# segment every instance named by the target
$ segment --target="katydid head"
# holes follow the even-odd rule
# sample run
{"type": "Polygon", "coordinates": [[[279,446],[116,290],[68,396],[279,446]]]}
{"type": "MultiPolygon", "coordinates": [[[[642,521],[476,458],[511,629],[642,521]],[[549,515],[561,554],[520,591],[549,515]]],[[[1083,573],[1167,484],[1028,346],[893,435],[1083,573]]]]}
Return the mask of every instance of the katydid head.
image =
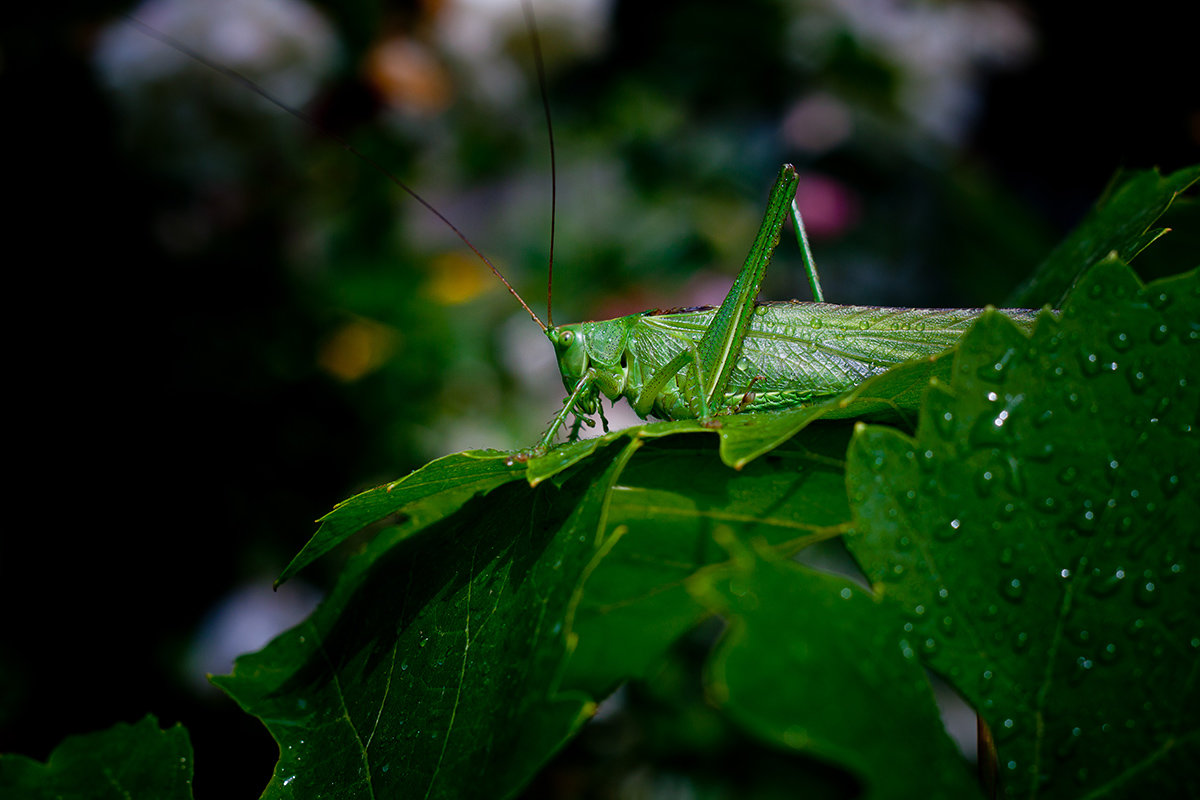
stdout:
{"type": "MultiPolygon", "coordinates": [[[[582,322],[546,328],[546,334],[554,348],[556,357],[565,388],[570,393],[575,392],[581,381],[592,367],[582,322]]],[[[598,393],[593,383],[591,392],[587,391],[577,399],[576,407],[583,413],[595,413],[597,407],[598,393]]]]}
{"type": "Polygon", "coordinates": [[[570,391],[586,373],[589,367],[589,358],[584,336],[580,324],[576,323],[546,328],[546,334],[554,347],[561,374],[570,391]]]}

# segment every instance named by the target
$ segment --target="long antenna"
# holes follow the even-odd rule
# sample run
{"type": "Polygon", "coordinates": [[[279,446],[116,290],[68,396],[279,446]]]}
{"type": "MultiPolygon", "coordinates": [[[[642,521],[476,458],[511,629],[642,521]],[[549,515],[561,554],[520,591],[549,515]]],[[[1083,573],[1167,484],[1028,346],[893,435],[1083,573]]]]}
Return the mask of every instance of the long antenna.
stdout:
{"type": "Polygon", "coordinates": [[[133,16],[127,14],[123,17],[132,25],[147,35],[175,49],[205,66],[244,86],[283,111],[299,119],[361,160],[381,175],[399,187],[447,226],[494,274],[537,324],[545,331],[547,327],[523,299],[496,266],[445,216],[408,185],[376,161],[356,148],[343,137],[322,125],[314,118],[302,111],[287,105],[272,95],[251,79],[231,68],[215,62],[173,37],[156,29],[133,16]]]}
{"type": "Polygon", "coordinates": [[[548,135],[552,182],[551,193],[551,215],[547,291],[547,324],[553,328],[552,313],[552,297],[556,212],[556,162],[553,129],[541,45],[531,0],[522,0],[522,7],[524,12],[526,24],[530,34],[540,92],[544,110],[548,135]]]}

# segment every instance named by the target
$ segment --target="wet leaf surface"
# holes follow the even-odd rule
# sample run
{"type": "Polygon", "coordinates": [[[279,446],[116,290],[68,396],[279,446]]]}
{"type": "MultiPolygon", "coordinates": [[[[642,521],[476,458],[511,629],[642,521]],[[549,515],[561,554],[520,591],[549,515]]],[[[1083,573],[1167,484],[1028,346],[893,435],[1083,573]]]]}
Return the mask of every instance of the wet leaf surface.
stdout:
{"type": "Polygon", "coordinates": [[[1005,797],[1189,795],[1200,790],[1190,765],[1200,752],[1200,732],[1194,718],[1200,662],[1200,582],[1197,578],[1200,460],[1200,380],[1200,285],[1195,272],[1142,287],[1125,265],[1109,259],[1088,275],[1068,301],[1060,321],[1045,316],[1029,339],[999,316],[985,317],[958,347],[952,384],[931,389],[915,439],[881,426],[860,429],[848,454],[848,482],[856,519],[848,543],[879,593],[903,611],[905,640],[982,712],[995,735],[1005,797]]]}
{"type": "Polygon", "coordinates": [[[120,723],[105,731],[68,737],[54,751],[46,763],[15,754],[0,754],[0,796],[26,800],[189,800],[192,796],[192,748],[186,731],[180,724],[162,731],[153,715],[132,724],[120,723]]]}
{"type": "MultiPolygon", "coordinates": [[[[1009,797],[1185,795],[1200,792],[1193,769],[1200,737],[1188,712],[1196,703],[1200,624],[1197,570],[1200,464],[1200,298],[1196,271],[1144,287],[1121,261],[1110,257],[1087,272],[1059,313],[1042,312],[1031,335],[998,312],[987,312],[954,350],[891,369],[827,403],[787,412],[641,425],[542,454],[475,451],[453,455],[340,504],[280,577],[282,581],[367,527],[377,527],[315,614],[214,680],[276,737],[281,755],[265,798],[500,797],[518,793],[623,681],[660,682],[681,638],[715,612],[730,626],[696,680],[723,721],[782,754],[800,789],[835,797],[859,787],[869,797],[963,797],[975,793],[974,781],[944,733],[922,664],[943,675],[982,715],[995,735],[1003,793],[1009,797]],[[788,561],[807,546],[844,538],[874,589],[788,561]]],[[[159,732],[152,720],[66,743],[47,766],[9,755],[0,762],[0,778],[69,787],[94,775],[163,775],[168,796],[189,796],[190,754],[181,729],[159,732]],[[130,736],[150,737],[130,755],[130,736]]],[[[1145,246],[1151,221],[1192,173],[1161,179],[1148,173],[1120,185],[1077,240],[1124,253],[1145,246]],[[1151,210],[1120,226],[1111,216],[1140,204],[1151,210]]]]}

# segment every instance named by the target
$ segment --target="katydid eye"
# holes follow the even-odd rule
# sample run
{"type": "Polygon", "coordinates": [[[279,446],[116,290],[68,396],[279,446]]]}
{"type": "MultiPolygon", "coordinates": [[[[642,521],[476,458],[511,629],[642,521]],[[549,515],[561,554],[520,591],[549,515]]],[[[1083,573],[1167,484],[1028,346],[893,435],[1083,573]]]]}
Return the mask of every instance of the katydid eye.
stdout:
{"type": "Polygon", "coordinates": [[[574,333],[568,330],[563,332],[561,340],[562,340],[563,344],[568,346],[572,344],[574,340],[574,333]]]}

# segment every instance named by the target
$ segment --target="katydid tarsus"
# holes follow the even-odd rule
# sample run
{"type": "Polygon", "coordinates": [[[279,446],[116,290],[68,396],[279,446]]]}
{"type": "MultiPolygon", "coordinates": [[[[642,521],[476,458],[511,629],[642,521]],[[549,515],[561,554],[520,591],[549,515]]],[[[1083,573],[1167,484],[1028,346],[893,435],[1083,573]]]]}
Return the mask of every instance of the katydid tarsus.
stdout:
{"type": "MultiPolygon", "coordinates": [[[[826,304],[794,196],[799,177],[792,165],[784,164],[770,194],[765,215],[746,260],[720,306],[648,311],[615,319],[553,325],[548,288],[547,321],[543,322],[486,256],[442,214],[406,184],[335,135],[325,133],[403,189],[450,228],[490,269],[547,336],[553,347],[568,397],[531,453],[551,448],[563,427],[568,427],[568,440],[576,440],[583,425],[594,425],[592,415],[599,415],[607,431],[600,400],[602,394],[614,402],[624,396],[640,418],[697,419],[716,427],[724,414],[798,407],[832,397],[901,362],[932,355],[952,347],[983,309],[920,309],[826,304]],[[815,301],[758,302],[757,296],[773,251],[790,216],[815,301]]],[[[185,45],[131,18],[131,22],[144,32],[245,85],[280,108],[315,126],[308,116],[283,104],[247,78],[192,51],[185,45]]],[[[539,45],[530,4],[524,0],[549,129],[549,113],[539,45]]],[[[1003,312],[1021,326],[1031,325],[1037,311],[1008,308],[1003,312]]],[[[553,280],[553,220],[548,282],[553,280]]]]}

